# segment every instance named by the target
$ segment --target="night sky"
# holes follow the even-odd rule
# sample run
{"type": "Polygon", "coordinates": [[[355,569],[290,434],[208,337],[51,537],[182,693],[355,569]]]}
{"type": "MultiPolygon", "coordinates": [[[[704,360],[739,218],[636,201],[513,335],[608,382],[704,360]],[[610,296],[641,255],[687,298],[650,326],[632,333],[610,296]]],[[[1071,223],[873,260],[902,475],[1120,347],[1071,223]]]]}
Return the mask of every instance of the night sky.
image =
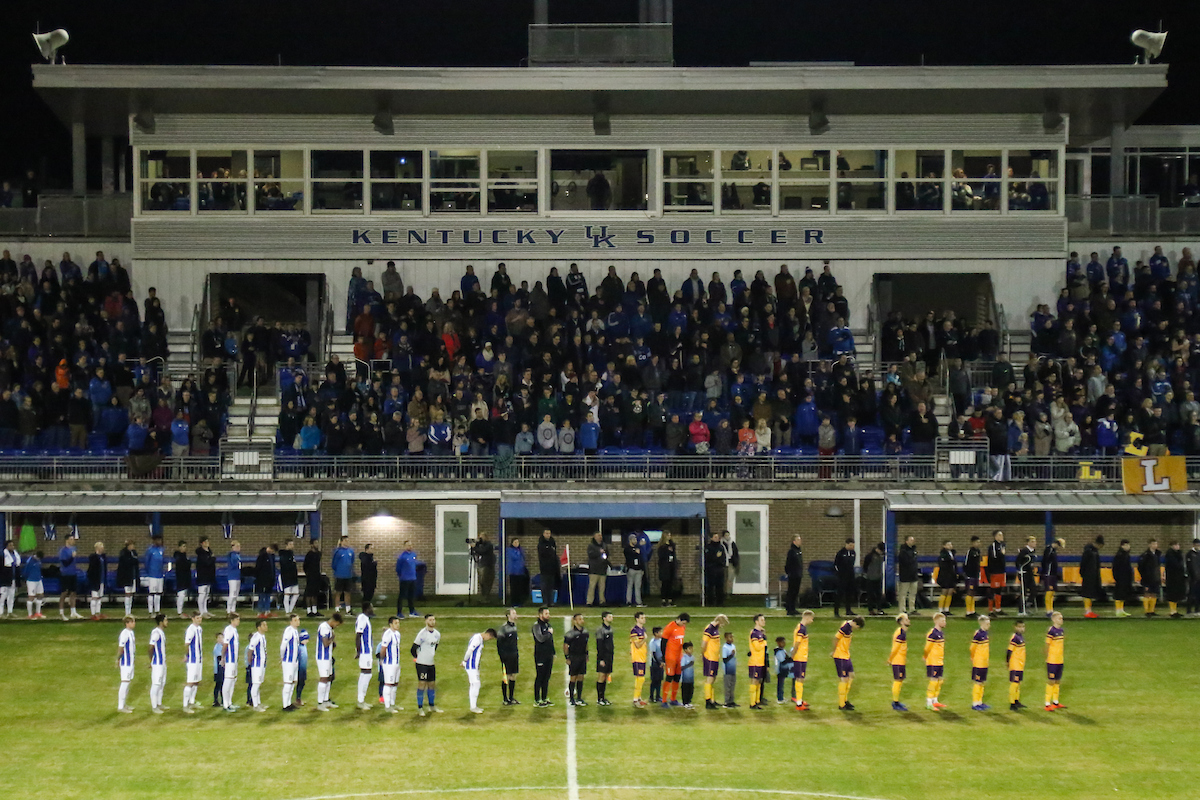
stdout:
{"type": "MultiPolygon", "coordinates": [[[[12,176],[34,167],[52,186],[69,180],[69,137],[31,88],[29,65],[40,59],[29,35],[36,29],[67,28],[72,40],[61,52],[69,63],[441,66],[519,66],[526,55],[526,25],[532,21],[533,1],[504,0],[374,0],[335,2],[229,0],[164,2],[160,1],[4,0],[0,21],[0,176],[12,176]]],[[[1136,27],[1171,31],[1161,60],[1170,64],[1170,87],[1139,122],[1145,124],[1200,124],[1200,49],[1195,46],[1200,25],[1200,0],[1088,0],[1084,2],[963,0],[928,2],[893,0],[844,0],[836,3],[807,0],[675,0],[674,58],[679,66],[739,66],[754,61],[851,61],[863,65],[935,65],[1131,63],[1137,53],[1127,38],[1136,27]]],[[[637,0],[550,1],[551,22],[636,22],[637,0]]]]}

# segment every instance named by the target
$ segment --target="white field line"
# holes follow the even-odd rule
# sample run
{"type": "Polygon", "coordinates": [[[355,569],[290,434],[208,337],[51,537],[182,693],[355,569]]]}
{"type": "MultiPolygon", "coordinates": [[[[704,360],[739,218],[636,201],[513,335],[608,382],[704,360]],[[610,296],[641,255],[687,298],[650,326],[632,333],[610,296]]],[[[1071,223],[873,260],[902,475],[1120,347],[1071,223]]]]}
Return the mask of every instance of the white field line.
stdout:
{"type": "MultiPolygon", "coordinates": [[[[576,708],[568,702],[566,713],[566,769],[568,800],[579,800],[579,790],[577,764],[576,722],[576,708]]],[[[570,630],[573,619],[569,616],[564,616],[564,634],[570,630]]],[[[570,678],[568,666],[564,658],[563,670],[569,691],[570,678]]]]}
{"type": "MultiPolygon", "coordinates": [[[[666,791],[688,793],[758,795],[813,798],[822,798],[826,800],[886,800],[881,798],[831,793],[788,790],[733,788],[665,786],[598,785],[594,786],[576,786],[576,791],[666,791]]],[[[392,797],[410,796],[494,793],[515,793],[562,790],[560,786],[508,786],[502,787],[440,788],[408,790],[397,790],[312,796],[295,800],[353,800],[357,798],[392,797]]]]}

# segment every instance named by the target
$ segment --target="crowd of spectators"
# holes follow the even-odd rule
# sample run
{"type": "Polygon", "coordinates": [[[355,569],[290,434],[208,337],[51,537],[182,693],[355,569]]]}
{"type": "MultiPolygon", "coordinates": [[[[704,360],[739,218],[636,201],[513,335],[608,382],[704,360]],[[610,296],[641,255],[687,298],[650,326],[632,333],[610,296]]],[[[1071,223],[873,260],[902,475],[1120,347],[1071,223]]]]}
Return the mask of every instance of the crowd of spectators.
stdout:
{"type": "Polygon", "coordinates": [[[727,276],[715,271],[706,284],[695,269],[679,287],[668,287],[657,268],[645,282],[636,272],[622,277],[614,265],[593,289],[574,263],[563,276],[553,267],[544,281],[515,283],[500,263],[485,293],[472,265],[445,299],[437,288],[422,299],[389,262],[380,280],[381,291],[356,268],[348,292],[346,329],[356,337],[357,370],[333,358],[318,381],[301,369],[281,372],[282,399],[278,443],[305,453],[525,455],[540,453],[594,453],[606,448],[722,454],[786,451],[857,455],[872,452],[901,453],[907,432],[913,450],[931,452],[938,428],[929,402],[933,392],[914,333],[911,352],[877,381],[856,371],[850,307],[829,265],[796,278],[784,264],[770,279],[760,270],[748,282],[740,269],[727,276]]]}
{"type": "Polygon", "coordinates": [[[226,382],[221,370],[208,371],[198,382],[190,378],[176,388],[164,369],[168,353],[167,328],[161,303],[154,288],[140,305],[133,295],[128,272],[115,257],[109,261],[101,251],[85,269],[65,253],[57,264],[47,258],[40,269],[29,254],[16,261],[6,249],[0,259],[0,450],[55,453],[113,451],[141,454],[174,452],[208,453],[213,439],[220,436],[228,403],[226,382]]]}

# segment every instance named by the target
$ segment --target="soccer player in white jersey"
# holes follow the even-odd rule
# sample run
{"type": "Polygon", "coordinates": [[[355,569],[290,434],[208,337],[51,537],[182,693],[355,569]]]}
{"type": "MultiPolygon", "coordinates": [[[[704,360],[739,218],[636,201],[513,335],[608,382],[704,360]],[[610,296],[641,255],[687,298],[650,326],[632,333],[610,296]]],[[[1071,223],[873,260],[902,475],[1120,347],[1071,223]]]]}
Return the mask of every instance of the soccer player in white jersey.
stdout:
{"type": "Polygon", "coordinates": [[[168,624],[168,620],[164,614],[158,613],[154,617],[155,627],[151,632],[149,640],[151,681],[150,690],[151,711],[155,714],[161,714],[166,710],[162,705],[162,700],[165,688],[166,672],[166,639],[165,630],[168,624]]]}
{"type": "Polygon", "coordinates": [[[134,676],[135,637],[134,633],[135,621],[134,616],[128,615],[123,618],[124,627],[119,635],[117,665],[119,669],[120,683],[118,698],[118,711],[122,713],[132,713],[134,709],[126,705],[130,684],[134,676]]]}
{"type": "Polygon", "coordinates": [[[462,665],[468,678],[469,688],[470,711],[477,714],[483,713],[483,709],[479,708],[477,704],[481,686],[479,670],[482,657],[484,642],[496,640],[496,630],[489,628],[481,634],[474,634],[469,641],[462,665]]]}
{"type": "Polygon", "coordinates": [[[396,702],[400,669],[400,650],[401,640],[399,616],[390,616],[387,622],[388,627],[384,630],[379,647],[379,657],[382,670],[384,683],[383,696],[385,712],[396,713],[404,709],[396,706],[396,702]]]}
{"type": "Polygon", "coordinates": [[[299,616],[293,613],[288,615],[288,626],[284,630],[280,643],[280,656],[282,672],[282,696],[283,710],[289,712],[297,710],[298,706],[293,703],[293,695],[298,677],[300,656],[299,621],[299,616]]]}
{"type": "Polygon", "coordinates": [[[189,714],[195,714],[194,706],[198,691],[198,687],[203,678],[203,647],[202,614],[198,610],[191,615],[191,623],[185,632],[185,653],[184,660],[186,673],[183,694],[183,712],[189,714]]]}
{"type": "Polygon", "coordinates": [[[234,712],[240,707],[233,705],[234,689],[236,684],[239,661],[240,663],[238,633],[237,629],[240,623],[240,616],[236,612],[229,614],[228,623],[223,632],[224,644],[224,655],[223,659],[225,666],[222,690],[222,707],[228,712],[234,712]]]}
{"type": "Polygon", "coordinates": [[[356,617],[355,630],[356,653],[360,672],[357,685],[357,707],[362,710],[371,710],[372,706],[366,699],[373,674],[373,645],[371,619],[373,608],[372,603],[364,602],[360,614],[356,617]]]}
{"type": "Polygon", "coordinates": [[[251,684],[250,688],[251,704],[255,711],[264,712],[269,708],[262,703],[261,694],[261,689],[265,676],[267,639],[266,641],[267,622],[264,618],[256,621],[255,631],[250,640],[247,656],[251,684]]]}
{"type": "Polygon", "coordinates": [[[427,694],[431,713],[444,713],[436,705],[436,678],[435,655],[440,639],[440,633],[436,628],[436,618],[432,613],[424,616],[425,627],[416,636],[410,651],[415,660],[417,676],[417,703],[420,716],[425,717],[424,700],[427,694]]]}
{"type": "Polygon", "coordinates": [[[335,612],[330,619],[321,623],[318,628],[316,655],[319,682],[317,692],[317,709],[321,711],[328,711],[339,706],[330,700],[331,683],[333,674],[333,650],[335,646],[335,629],[341,625],[343,620],[341,612],[335,612]]]}

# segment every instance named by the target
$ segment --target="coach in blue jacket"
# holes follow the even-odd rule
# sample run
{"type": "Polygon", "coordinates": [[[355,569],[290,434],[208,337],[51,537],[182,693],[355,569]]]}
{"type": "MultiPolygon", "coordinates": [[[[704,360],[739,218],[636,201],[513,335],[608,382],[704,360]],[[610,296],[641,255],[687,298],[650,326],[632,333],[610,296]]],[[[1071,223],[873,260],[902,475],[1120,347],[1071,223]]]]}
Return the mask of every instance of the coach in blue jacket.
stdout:
{"type": "Polygon", "coordinates": [[[354,564],[355,554],[353,550],[348,544],[348,536],[342,536],[332,556],[332,569],[334,576],[334,590],[337,596],[338,610],[350,611],[354,572],[354,564]]]}
{"type": "Polygon", "coordinates": [[[395,569],[399,580],[399,592],[397,600],[397,616],[405,619],[404,606],[407,598],[408,616],[418,616],[414,606],[416,590],[417,570],[417,555],[413,549],[410,542],[406,540],[403,551],[398,556],[395,569]]]}
{"type": "Polygon", "coordinates": [[[519,539],[514,537],[505,550],[505,573],[508,579],[509,593],[509,600],[512,606],[520,606],[527,600],[528,596],[530,579],[526,566],[524,554],[521,548],[519,539]]]}

